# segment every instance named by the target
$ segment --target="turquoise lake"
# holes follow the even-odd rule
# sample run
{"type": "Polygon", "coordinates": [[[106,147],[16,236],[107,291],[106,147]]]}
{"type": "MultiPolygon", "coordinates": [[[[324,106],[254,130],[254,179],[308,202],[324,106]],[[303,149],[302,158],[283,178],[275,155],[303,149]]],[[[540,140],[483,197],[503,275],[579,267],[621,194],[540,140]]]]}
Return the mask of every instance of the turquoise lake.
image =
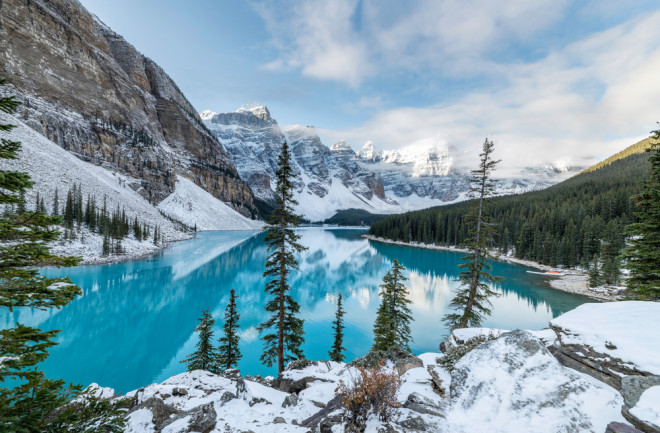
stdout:
{"type": "MultiPolygon", "coordinates": [[[[44,270],[46,276],[68,276],[83,289],[83,295],[60,310],[44,311],[21,309],[0,312],[0,327],[7,328],[18,322],[45,330],[62,329],[51,355],[42,365],[48,376],[86,385],[95,382],[123,393],[162,380],[186,370],[180,361],[194,349],[197,319],[203,309],[209,309],[216,319],[216,337],[220,332],[230,288],[236,289],[240,313],[242,361],[239,366],[243,374],[272,374],[276,371],[259,364],[262,345],[255,327],[266,318],[263,308],[266,300],[262,275],[267,252],[261,232],[205,232],[188,241],[173,243],[171,247],[145,259],[115,264],[44,270]]],[[[369,241],[362,237],[364,230],[346,229],[302,228],[302,243],[309,248],[300,258],[300,270],[292,275],[292,294],[298,300],[305,323],[305,356],[310,359],[325,359],[332,342],[331,322],[334,318],[337,295],[342,294],[345,300],[346,320],[345,343],[348,361],[364,354],[372,345],[372,327],[378,304],[378,287],[395,257],[405,266],[414,318],[411,328],[414,341],[410,348],[416,353],[438,351],[438,346],[448,332],[441,322],[457,284],[460,253],[412,248],[369,241]]],[[[483,326],[510,329],[542,329],[553,318],[590,300],[584,297],[548,289],[543,276],[527,273],[528,268],[493,261],[493,273],[507,279],[494,287],[502,296],[493,300],[493,313],[483,326]]]]}

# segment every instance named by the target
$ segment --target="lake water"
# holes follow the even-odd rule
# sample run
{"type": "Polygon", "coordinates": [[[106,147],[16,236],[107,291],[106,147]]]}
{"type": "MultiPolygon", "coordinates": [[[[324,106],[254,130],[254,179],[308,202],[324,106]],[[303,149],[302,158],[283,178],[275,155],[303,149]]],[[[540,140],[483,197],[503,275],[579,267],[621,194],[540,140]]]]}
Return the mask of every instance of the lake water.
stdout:
{"type": "MultiPolygon", "coordinates": [[[[185,371],[180,361],[194,350],[197,319],[203,309],[209,309],[217,320],[215,336],[219,336],[230,289],[236,289],[240,313],[242,361],[239,366],[243,374],[272,374],[276,371],[259,363],[262,345],[255,328],[266,317],[263,308],[266,301],[262,276],[267,252],[262,233],[246,232],[208,232],[197,234],[195,239],[174,244],[168,249],[146,259],[116,264],[45,270],[48,277],[67,275],[83,289],[83,295],[60,310],[44,311],[21,309],[0,312],[0,327],[8,328],[18,321],[44,330],[63,329],[50,356],[42,365],[48,376],[86,385],[94,381],[123,393],[185,371]]],[[[326,359],[332,342],[331,322],[334,318],[337,295],[344,295],[346,315],[345,346],[349,360],[367,353],[372,343],[372,327],[378,304],[378,287],[395,257],[406,267],[414,321],[411,326],[414,343],[410,346],[414,353],[438,351],[438,345],[448,333],[441,320],[457,286],[459,253],[412,248],[369,241],[363,238],[364,230],[302,228],[302,243],[309,248],[300,258],[300,272],[293,272],[292,295],[298,300],[305,323],[305,356],[310,359],[326,359]]],[[[543,276],[527,273],[525,267],[494,261],[493,273],[507,279],[495,288],[502,296],[493,300],[493,313],[483,326],[509,329],[542,329],[554,317],[591,300],[547,288],[543,276]]]]}

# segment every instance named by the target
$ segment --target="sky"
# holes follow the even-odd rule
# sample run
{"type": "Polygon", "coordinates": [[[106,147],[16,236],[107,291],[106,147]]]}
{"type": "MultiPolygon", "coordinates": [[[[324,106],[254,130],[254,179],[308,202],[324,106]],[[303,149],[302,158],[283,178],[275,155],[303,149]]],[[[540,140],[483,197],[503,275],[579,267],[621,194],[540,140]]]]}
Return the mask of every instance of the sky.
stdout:
{"type": "Polygon", "coordinates": [[[250,101],[265,104],[281,126],[297,124],[314,126],[327,146],[343,138],[356,150],[369,140],[382,150],[430,142],[448,146],[456,167],[474,167],[485,136],[493,140],[502,175],[518,174],[523,168],[551,164],[583,167],[599,161],[648,135],[660,118],[660,3],[656,0],[446,0],[287,0],[283,1],[177,0],[81,0],[84,6],[143,53],[162,66],[198,110],[229,112],[250,101]]]}

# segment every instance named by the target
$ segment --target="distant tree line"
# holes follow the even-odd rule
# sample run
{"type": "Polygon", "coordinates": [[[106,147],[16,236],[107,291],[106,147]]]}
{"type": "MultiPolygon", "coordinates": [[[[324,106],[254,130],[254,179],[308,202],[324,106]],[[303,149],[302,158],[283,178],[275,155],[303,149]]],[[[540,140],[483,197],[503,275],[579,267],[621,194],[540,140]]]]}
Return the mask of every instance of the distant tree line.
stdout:
{"type": "MultiPolygon", "coordinates": [[[[619,253],[624,246],[624,227],[635,222],[633,195],[639,193],[641,183],[648,173],[649,165],[646,153],[636,153],[610,163],[597,170],[583,173],[548,189],[521,194],[494,198],[489,210],[493,223],[494,233],[488,246],[503,253],[512,253],[516,258],[526,259],[553,266],[561,265],[573,267],[579,265],[587,268],[596,256],[607,282],[618,277],[619,253]]],[[[455,204],[392,216],[375,223],[370,228],[370,235],[401,241],[443,245],[463,245],[468,237],[469,226],[465,217],[472,205],[469,201],[455,204]]]]}

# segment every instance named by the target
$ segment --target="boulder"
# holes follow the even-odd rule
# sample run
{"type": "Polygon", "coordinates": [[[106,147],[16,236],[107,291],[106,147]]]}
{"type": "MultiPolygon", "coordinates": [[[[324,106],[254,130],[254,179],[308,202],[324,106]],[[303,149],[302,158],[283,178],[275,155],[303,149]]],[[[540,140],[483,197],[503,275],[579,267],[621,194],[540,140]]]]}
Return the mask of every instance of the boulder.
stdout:
{"type": "Polygon", "coordinates": [[[188,425],[188,432],[210,433],[216,426],[217,415],[213,402],[194,407],[193,409],[184,412],[180,412],[175,416],[169,418],[159,425],[157,423],[156,428],[156,432],[163,430],[164,428],[178,420],[182,419],[186,417],[190,417],[188,425]]]}
{"type": "Polygon", "coordinates": [[[333,433],[333,426],[337,425],[342,423],[342,415],[335,415],[333,416],[322,419],[319,425],[319,433],[333,433]]]}
{"type": "Polygon", "coordinates": [[[222,395],[220,399],[221,403],[224,404],[236,398],[236,395],[233,393],[229,391],[225,391],[222,395]]]}
{"type": "Polygon", "coordinates": [[[282,404],[282,408],[290,407],[292,406],[296,406],[298,402],[298,396],[295,394],[291,394],[287,396],[286,396],[282,404]]]}
{"type": "Polygon", "coordinates": [[[156,397],[152,397],[131,409],[131,412],[141,409],[148,409],[152,414],[152,421],[156,427],[158,429],[162,428],[163,424],[167,422],[171,416],[180,414],[181,412],[172,406],[165,404],[162,399],[156,397]]]}
{"type": "Polygon", "coordinates": [[[441,407],[428,398],[416,392],[412,392],[407,398],[403,406],[404,407],[416,412],[423,414],[428,414],[430,415],[444,417],[444,408],[441,407]]]}
{"type": "Polygon", "coordinates": [[[447,419],[454,430],[487,431],[528,431],[545,432],[568,431],[604,431],[608,421],[621,419],[620,410],[623,400],[620,394],[605,385],[585,378],[560,364],[539,339],[525,331],[514,331],[503,334],[498,338],[479,345],[456,362],[451,378],[450,390],[451,406],[447,419]],[[580,402],[591,402],[587,405],[580,402]]]}
{"type": "Polygon", "coordinates": [[[275,417],[273,421],[271,421],[275,424],[286,424],[286,420],[282,417],[275,417]]]}
{"type": "Polygon", "coordinates": [[[184,388],[179,387],[175,387],[174,389],[173,387],[172,394],[174,396],[184,396],[188,394],[188,391],[184,388]]]}
{"type": "Polygon", "coordinates": [[[607,427],[605,433],[644,433],[639,430],[626,424],[618,422],[611,422],[607,427]]]}
{"type": "Polygon", "coordinates": [[[301,391],[307,388],[308,384],[315,381],[332,382],[327,379],[319,378],[312,376],[307,376],[297,379],[289,378],[285,376],[279,380],[278,390],[288,393],[295,393],[297,394],[301,391]]]}
{"type": "MultiPolygon", "coordinates": [[[[398,362],[405,366],[406,360],[418,364],[416,361],[411,361],[410,358],[415,358],[410,352],[400,347],[394,347],[384,351],[376,351],[372,350],[365,355],[352,361],[349,365],[354,366],[368,368],[373,368],[385,360],[389,360],[396,364],[398,362]]],[[[421,365],[417,366],[424,366],[420,359],[421,365]]]]}
{"type": "Polygon", "coordinates": [[[217,414],[214,407],[213,403],[208,403],[197,407],[186,413],[186,415],[191,415],[191,417],[188,428],[188,432],[197,432],[208,433],[214,429],[216,425],[217,414]]]}
{"type": "Polygon", "coordinates": [[[312,361],[305,359],[300,359],[289,362],[285,368],[285,371],[300,370],[304,369],[310,366],[316,366],[318,365],[318,361],[312,361]]]}
{"type": "Polygon", "coordinates": [[[222,372],[222,376],[229,379],[237,379],[241,377],[241,374],[240,369],[227,369],[222,372]]]}
{"type": "Polygon", "coordinates": [[[407,419],[399,422],[399,425],[409,430],[418,431],[427,431],[428,426],[424,420],[419,416],[408,418],[407,419]]]}
{"type": "Polygon", "coordinates": [[[647,376],[625,376],[621,378],[621,393],[624,399],[626,406],[633,407],[637,404],[641,395],[650,387],[660,385],[660,376],[651,375],[647,376]]]}
{"type": "Polygon", "coordinates": [[[332,413],[342,408],[342,404],[340,396],[336,396],[327,403],[325,408],[322,409],[310,417],[304,420],[300,424],[301,426],[309,428],[313,430],[326,418],[332,413]]]}
{"type": "Polygon", "coordinates": [[[424,365],[421,359],[418,358],[413,355],[403,358],[401,358],[395,361],[395,367],[400,377],[406,372],[411,369],[416,368],[423,368],[424,365]]]}

